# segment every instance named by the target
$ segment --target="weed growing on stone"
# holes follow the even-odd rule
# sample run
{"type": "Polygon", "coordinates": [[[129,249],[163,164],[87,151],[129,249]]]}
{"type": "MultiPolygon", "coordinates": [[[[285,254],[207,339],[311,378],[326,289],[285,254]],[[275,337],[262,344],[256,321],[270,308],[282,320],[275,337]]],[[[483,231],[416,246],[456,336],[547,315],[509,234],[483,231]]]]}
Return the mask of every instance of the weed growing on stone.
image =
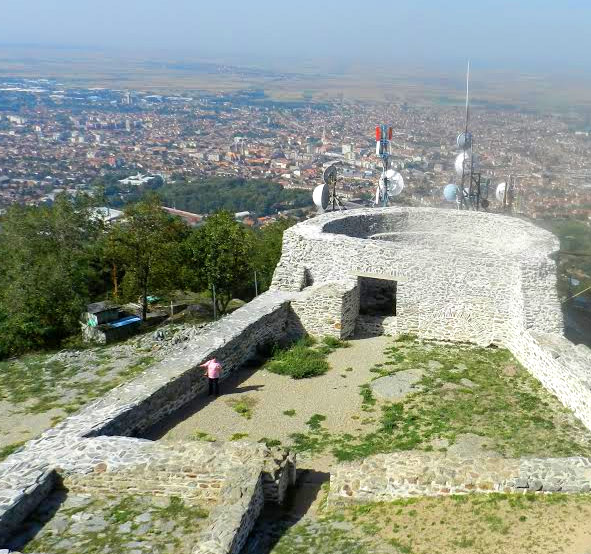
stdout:
{"type": "Polygon", "coordinates": [[[272,550],[272,554],[302,554],[306,553],[325,554],[345,553],[350,554],[369,554],[369,548],[361,539],[351,536],[351,533],[327,522],[305,522],[289,529],[281,538],[272,550]]]}
{"type": "Polygon", "coordinates": [[[110,355],[99,351],[96,355],[98,368],[92,378],[77,376],[85,369],[75,364],[66,364],[60,361],[51,360],[51,355],[30,354],[15,360],[0,362],[0,400],[5,400],[16,405],[25,405],[22,411],[32,414],[40,414],[56,408],[62,409],[66,413],[73,413],[89,401],[103,395],[116,386],[131,379],[151,365],[156,360],[151,356],[144,356],[118,373],[112,374],[113,366],[109,365],[111,359],[110,355]]]}
{"type": "Polygon", "coordinates": [[[104,497],[89,499],[81,497],[70,499],[69,495],[56,512],[44,510],[43,503],[24,525],[25,535],[28,528],[33,530],[34,539],[22,548],[22,552],[52,552],[56,554],[74,554],[80,552],[87,554],[97,554],[127,552],[190,552],[202,527],[202,523],[209,514],[207,510],[200,506],[188,504],[180,497],[172,496],[165,505],[162,499],[154,500],[148,497],[138,496],[104,497]]]}
{"type": "Polygon", "coordinates": [[[276,447],[281,445],[281,441],[277,439],[270,439],[266,437],[260,438],[257,442],[264,444],[269,448],[276,447]]]}
{"type": "Polygon", "coordinates": [[[200,441],[211,442],[215,442],[216,440],[215,438],[211,437],[208,433],[200,431],[194,431],[188,438],[189,440],[200,441]]]}

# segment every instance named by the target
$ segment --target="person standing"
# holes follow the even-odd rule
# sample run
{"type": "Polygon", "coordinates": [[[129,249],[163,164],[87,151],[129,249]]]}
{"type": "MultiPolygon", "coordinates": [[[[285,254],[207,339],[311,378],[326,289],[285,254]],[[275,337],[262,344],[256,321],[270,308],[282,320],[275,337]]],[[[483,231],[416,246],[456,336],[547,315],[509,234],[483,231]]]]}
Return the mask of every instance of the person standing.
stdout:
{"type": "Polygon", "coordinates": [[[222,367],[218,360],[214,357],[199,366],[205,368],[205,373],[208,378],[209,389],[208,396],[213,395],[215,391],[215,396],[219,396],[219,378],[221,373],[222,367]]]}

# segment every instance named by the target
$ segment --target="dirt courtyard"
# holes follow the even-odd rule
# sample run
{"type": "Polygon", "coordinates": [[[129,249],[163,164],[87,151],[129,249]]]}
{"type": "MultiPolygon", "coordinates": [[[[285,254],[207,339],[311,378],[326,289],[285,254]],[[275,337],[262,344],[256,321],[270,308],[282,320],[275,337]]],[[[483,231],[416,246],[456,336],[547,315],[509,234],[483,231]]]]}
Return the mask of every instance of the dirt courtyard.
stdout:
{"type": "Polygon", "coordinates": [[[167,421],[151,430],[145,437],[150,439],[179,440],[194,438],[196,433],[205,433],[213,439],[227,440],[238,434],[248,435],[242,438],[257,441],[264,438],[281,440],[285,444],[289,444],[290,433],[307,431],[306,422],[316,414],[326,416],[323,424],[329,431],[354,433],[368,430],[368,423],[363,424],[358,418],[362,401],[358,388],[376,376],[369,371],[375,364],[385,362],[384,350],[393,339],[383,336],[366,339],[349,340],[350,347],[338,349],[327,356],[331,369],[324,375],[308,379],[296,380],[261,369],[243,369],[221,384],[222,395],[217,399],[201,396],[167,421]],[[251,406],[248,418],[237,412],[233,405],[243,402],[251,406]]]}

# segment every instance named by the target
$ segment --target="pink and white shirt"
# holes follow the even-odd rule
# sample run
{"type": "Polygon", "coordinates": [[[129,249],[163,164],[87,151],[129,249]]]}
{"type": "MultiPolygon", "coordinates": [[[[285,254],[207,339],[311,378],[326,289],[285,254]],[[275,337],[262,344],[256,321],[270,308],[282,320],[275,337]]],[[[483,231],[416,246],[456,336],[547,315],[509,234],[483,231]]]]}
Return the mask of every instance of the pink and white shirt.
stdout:
{"type": "Polygon", "coordinates": [[[210,360],[201,365],[201,366],[206,368],[208,378],[219,378],[221,371],[222,367],[220,363],[214,358],[210,360]]]}

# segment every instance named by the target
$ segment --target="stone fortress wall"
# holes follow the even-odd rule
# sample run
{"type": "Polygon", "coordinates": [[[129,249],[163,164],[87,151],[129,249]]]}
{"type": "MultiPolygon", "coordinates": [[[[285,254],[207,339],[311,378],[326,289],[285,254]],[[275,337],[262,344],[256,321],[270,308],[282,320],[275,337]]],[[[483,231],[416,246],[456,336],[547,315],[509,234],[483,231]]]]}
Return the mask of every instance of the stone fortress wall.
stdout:
{"type": "Polygon", "coordinates": [[[97,494],[105,494],[123,488],[138,494],[169,496],[178,495],[189,502],[196,499],[216,501],[216,507],[210,511],[207,527],[192,551],[196,554],[238,554],[265,503],[281,503],[289,486],[295,483],[295,457],[287,450],[244,441],[212,444],[191,442],[168,445],[135,437],[206,390],[207,381],[199,364],[215,355],[224,365],[222,380],[255,355],[258,348],[301,334],[302,330],[291,318],[289,304],[294,294],[277,292],[263,294],[242,308],[221,320],[189,344],[181,345],[174,355],[156,364],[132,381],[119,386],[35,439],[0,463],[0,549],[18,526],[48,495],[61,482],[75,490],[83,487],[97,494]]]}
{"type": "MultiPolygon", "coordinates": [[[[223,379],[255,355],[259,347],[308,334],[348,337],[355,332],[396,334],[413,333],[423,338],[504,345],[549,389],[591,429],[590,350],[572,344],[562,336],[562,315],[556,291],[555,265],[550,255],[559,248],[555,236],[518,219],[489,214],[430,209],[384,208],[321,215],[285,232],[283,250],[270,290],[228,316],[129,383],[123,384],[46,432],[0,464],[0,544],[47,495],[61,478],[72,485],[81,474],[94,491],[103,491],[150,464],[155,478],[143,482],[155,494],[208,495],[219,502],[219,509],[211,512],[208,529],[193,551],[202,554],[238,554],[264,503],[282,502],[287,487],[295,481],[295,458],[286,450],[243,442],[212,445],[179,443],[175,448],[134,437],[204,392],[207,383],[198,364],[215,355],[224,363],[223,379]],[[212,459],[225,461],[213,474],[195,470],[208,466],[212,459]],[[385,308],[395,303],[391,314],[385,308]]],[[[347,466],[335,471],[335,494],[345,500],[354,496],[359,467],[347,466]]],[[[523,471],[508,462],[485,482],[522,484],[523,471]]],[[[583,461],[572,461],[572,478],[565,480],[565,487],[583,490],[588,482],[583,461]]],[[[401,465],[393,458],[376,464],[376,483],[401,465]]],[[[442,460],[441,471],[445,474],[446,461],[442,460]]]]}
{"type": "MultiPolygon", "coordinates": [[[[483,346],[494,344],[508,348],[525,367],[591,430],[591,350],[583,345],[576,346],[564,337],[562,312],[556,289],[556,265],[551,256],[559,249],[558,239],[550,233],[522,220],[494,214],[423,208],[384,208],[325,214],[286,230],[282,257],[275,272],[272,289],[288,291],[304,290],[306,301],[291,303],[307,333],[328,334],[345,338],[356,332],[393,334],[412,333],[420,338],[474,343],[483,346]],[[376,280],[396,282],[395,314],[362,314],[364,283],[376,280]]],[[[331,497],[352,500],[406,496],[410,481],[400,477],[400,456],[393,455],[378,463],[374,461],[340,466],[331,479],[331,497]],[[360,484],[359,476],[365,473],[376,485],[360,484]]],[[[528,481],[516,460],[505,463],[486,479],[486,490],[520,489],[513,484],[528,481]]],[[[469,479],[462,483],[443,479],[414,488],[422,494],[471,488],[469,479]]],[[[575,490],[586,490],[584,483],[589,483],[588,460],[563,463],[580,469],[571,480],[575,490]]],[[[554,487],[562,463],[549,460],[542,475],[549,476],[549,491],[554,487]]],[[[457,470],[454,460],[442,459],[439,476],[457,470]]],[[[522,461],[520,466],[544,468],[545,461],[522,461]]],[[[563,490],[568,490],[570,480],[565,477],[563,490]]]]}
{"type": "MultiPolygon", "coordinates": [[[[552,234],[520,220],[491,214],[422,208],[383,208],[322,215],[286,230],[282,257],[274,276],[273,289],[296,291],[307,285],[317,287],[318,308],[331,296],[330,288],[354,288],[363,274],[396,281],[396,328],[399,333],[413,333],[425,338],[472,342],[479,344],[505,344],[517,327],[542,332],[561,333],[563,324],[556,288],[555,264],[548,256],[559,249],[558,241],[552,234]]],[[[304,318],[312,326],[314,314],[323,330],[326,319],[324,311],[309,305],[304,318]]],[[[338,321],[340,335],[346,337],[352,326],[348,321],[338,321]]],[[[358,317],[353,308],[348,315],[353,319],[358,317]]],[[[343,303],[342,310],[349,311],[348,303],[343,303]]]]}

